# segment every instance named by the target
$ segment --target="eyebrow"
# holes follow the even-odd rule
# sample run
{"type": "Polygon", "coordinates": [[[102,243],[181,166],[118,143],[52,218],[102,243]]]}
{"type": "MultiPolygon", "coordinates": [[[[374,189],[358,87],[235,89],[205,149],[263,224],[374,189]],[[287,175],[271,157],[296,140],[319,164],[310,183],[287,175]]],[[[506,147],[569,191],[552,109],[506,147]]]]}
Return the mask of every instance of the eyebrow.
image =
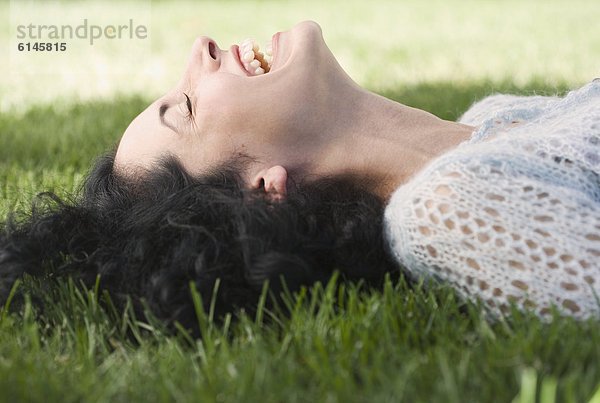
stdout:
{"type": "Polygon", "coordinates": [[[159,117],[162,124],[167,127],[173,131],[177,134],[179,134],[178,133],[175,127],[168,122],[165,118],[166,111],[172,106],[167,102],[163,102],[159,108],[159,117]]]}

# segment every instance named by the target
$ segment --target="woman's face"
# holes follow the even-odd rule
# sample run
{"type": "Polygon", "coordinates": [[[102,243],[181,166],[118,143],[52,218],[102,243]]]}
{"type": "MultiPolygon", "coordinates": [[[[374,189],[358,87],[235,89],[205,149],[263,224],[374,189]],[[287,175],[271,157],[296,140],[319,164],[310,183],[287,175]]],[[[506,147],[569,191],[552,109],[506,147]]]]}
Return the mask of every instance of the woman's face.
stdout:
{"type": "Polygon", "coordinates": [[[325,44],[318,24],[306,21],[296,25],[292,30],[275,34],[272,41],[273,59],[271,70],[265,74],[253,76],[244,67],[237,44],[232,46],[226,51],[222,50],[209,37],[200,37],[195,41],[184,73],[178,84],[165,95],[157,100],[133,120],[121,139],[115,161],[117,167],[136,168],[147,168],[167,153],[176,156],[190,173],[201,173],[238,155],[247,155],[253,158],[254,170],[274,165],[282,165],[292,168],[304,164],[311,147],[317,145],[319,132],[323,130],[323,121],[329,114],[335,95],[335,87],[350,80],[342,70],[325,44]]]}

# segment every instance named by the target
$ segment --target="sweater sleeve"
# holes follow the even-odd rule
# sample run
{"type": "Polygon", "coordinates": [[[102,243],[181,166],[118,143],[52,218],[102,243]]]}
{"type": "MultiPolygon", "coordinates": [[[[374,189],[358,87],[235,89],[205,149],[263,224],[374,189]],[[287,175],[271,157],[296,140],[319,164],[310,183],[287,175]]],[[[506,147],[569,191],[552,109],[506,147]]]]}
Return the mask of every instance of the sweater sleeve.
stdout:
{"type": "Polygon", "coordinates": [[[600,83],[583,98],[592,100],[578,106],[576,94],[565,98],[563,106],[557,104],[533,121],[508,130],[505,134],[480,141],[466,143],[438,158],[394,192],[386,208],[384,220],[386,235],[391,252],[407,274],[414,279],[422,278],[451,286],[465,299],[480,300],[493,316],[503,315],[513,303],[520,309],[531,309],[540,317],[550,319],[553,305],[562,313],[578,318],[600,317],[598,298],[600,294],[600,117],[600,83]]]}

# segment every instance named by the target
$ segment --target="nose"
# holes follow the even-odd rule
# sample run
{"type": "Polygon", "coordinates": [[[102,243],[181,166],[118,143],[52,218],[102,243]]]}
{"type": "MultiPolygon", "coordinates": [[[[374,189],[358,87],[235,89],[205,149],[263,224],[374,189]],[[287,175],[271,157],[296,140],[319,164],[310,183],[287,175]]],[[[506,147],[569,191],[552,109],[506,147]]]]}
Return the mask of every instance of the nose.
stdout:
{"type": "Polygon", "coordinates": [[[206,36],[202,36],[197,38],[194,42],[188,63],[188,69],[197,70],[195,69],[201,66],[201,70],[214,71],[219,68],[221,59],[221,51],[214,40],[206,36]]]}

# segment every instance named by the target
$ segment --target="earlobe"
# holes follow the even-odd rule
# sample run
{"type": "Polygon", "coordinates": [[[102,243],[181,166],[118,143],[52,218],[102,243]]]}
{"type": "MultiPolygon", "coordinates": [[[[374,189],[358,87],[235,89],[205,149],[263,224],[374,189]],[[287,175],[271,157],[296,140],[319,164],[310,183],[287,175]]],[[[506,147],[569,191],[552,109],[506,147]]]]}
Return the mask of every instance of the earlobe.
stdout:
{"type": "Polygon", "coordinates": [[[253,181],[254,188],[259,188],[262,184],[266,193],[276,198],[283,197],[287,194],[287,170],[282,166],[277,165],[264,170],[260,171],[253,181]]]}

